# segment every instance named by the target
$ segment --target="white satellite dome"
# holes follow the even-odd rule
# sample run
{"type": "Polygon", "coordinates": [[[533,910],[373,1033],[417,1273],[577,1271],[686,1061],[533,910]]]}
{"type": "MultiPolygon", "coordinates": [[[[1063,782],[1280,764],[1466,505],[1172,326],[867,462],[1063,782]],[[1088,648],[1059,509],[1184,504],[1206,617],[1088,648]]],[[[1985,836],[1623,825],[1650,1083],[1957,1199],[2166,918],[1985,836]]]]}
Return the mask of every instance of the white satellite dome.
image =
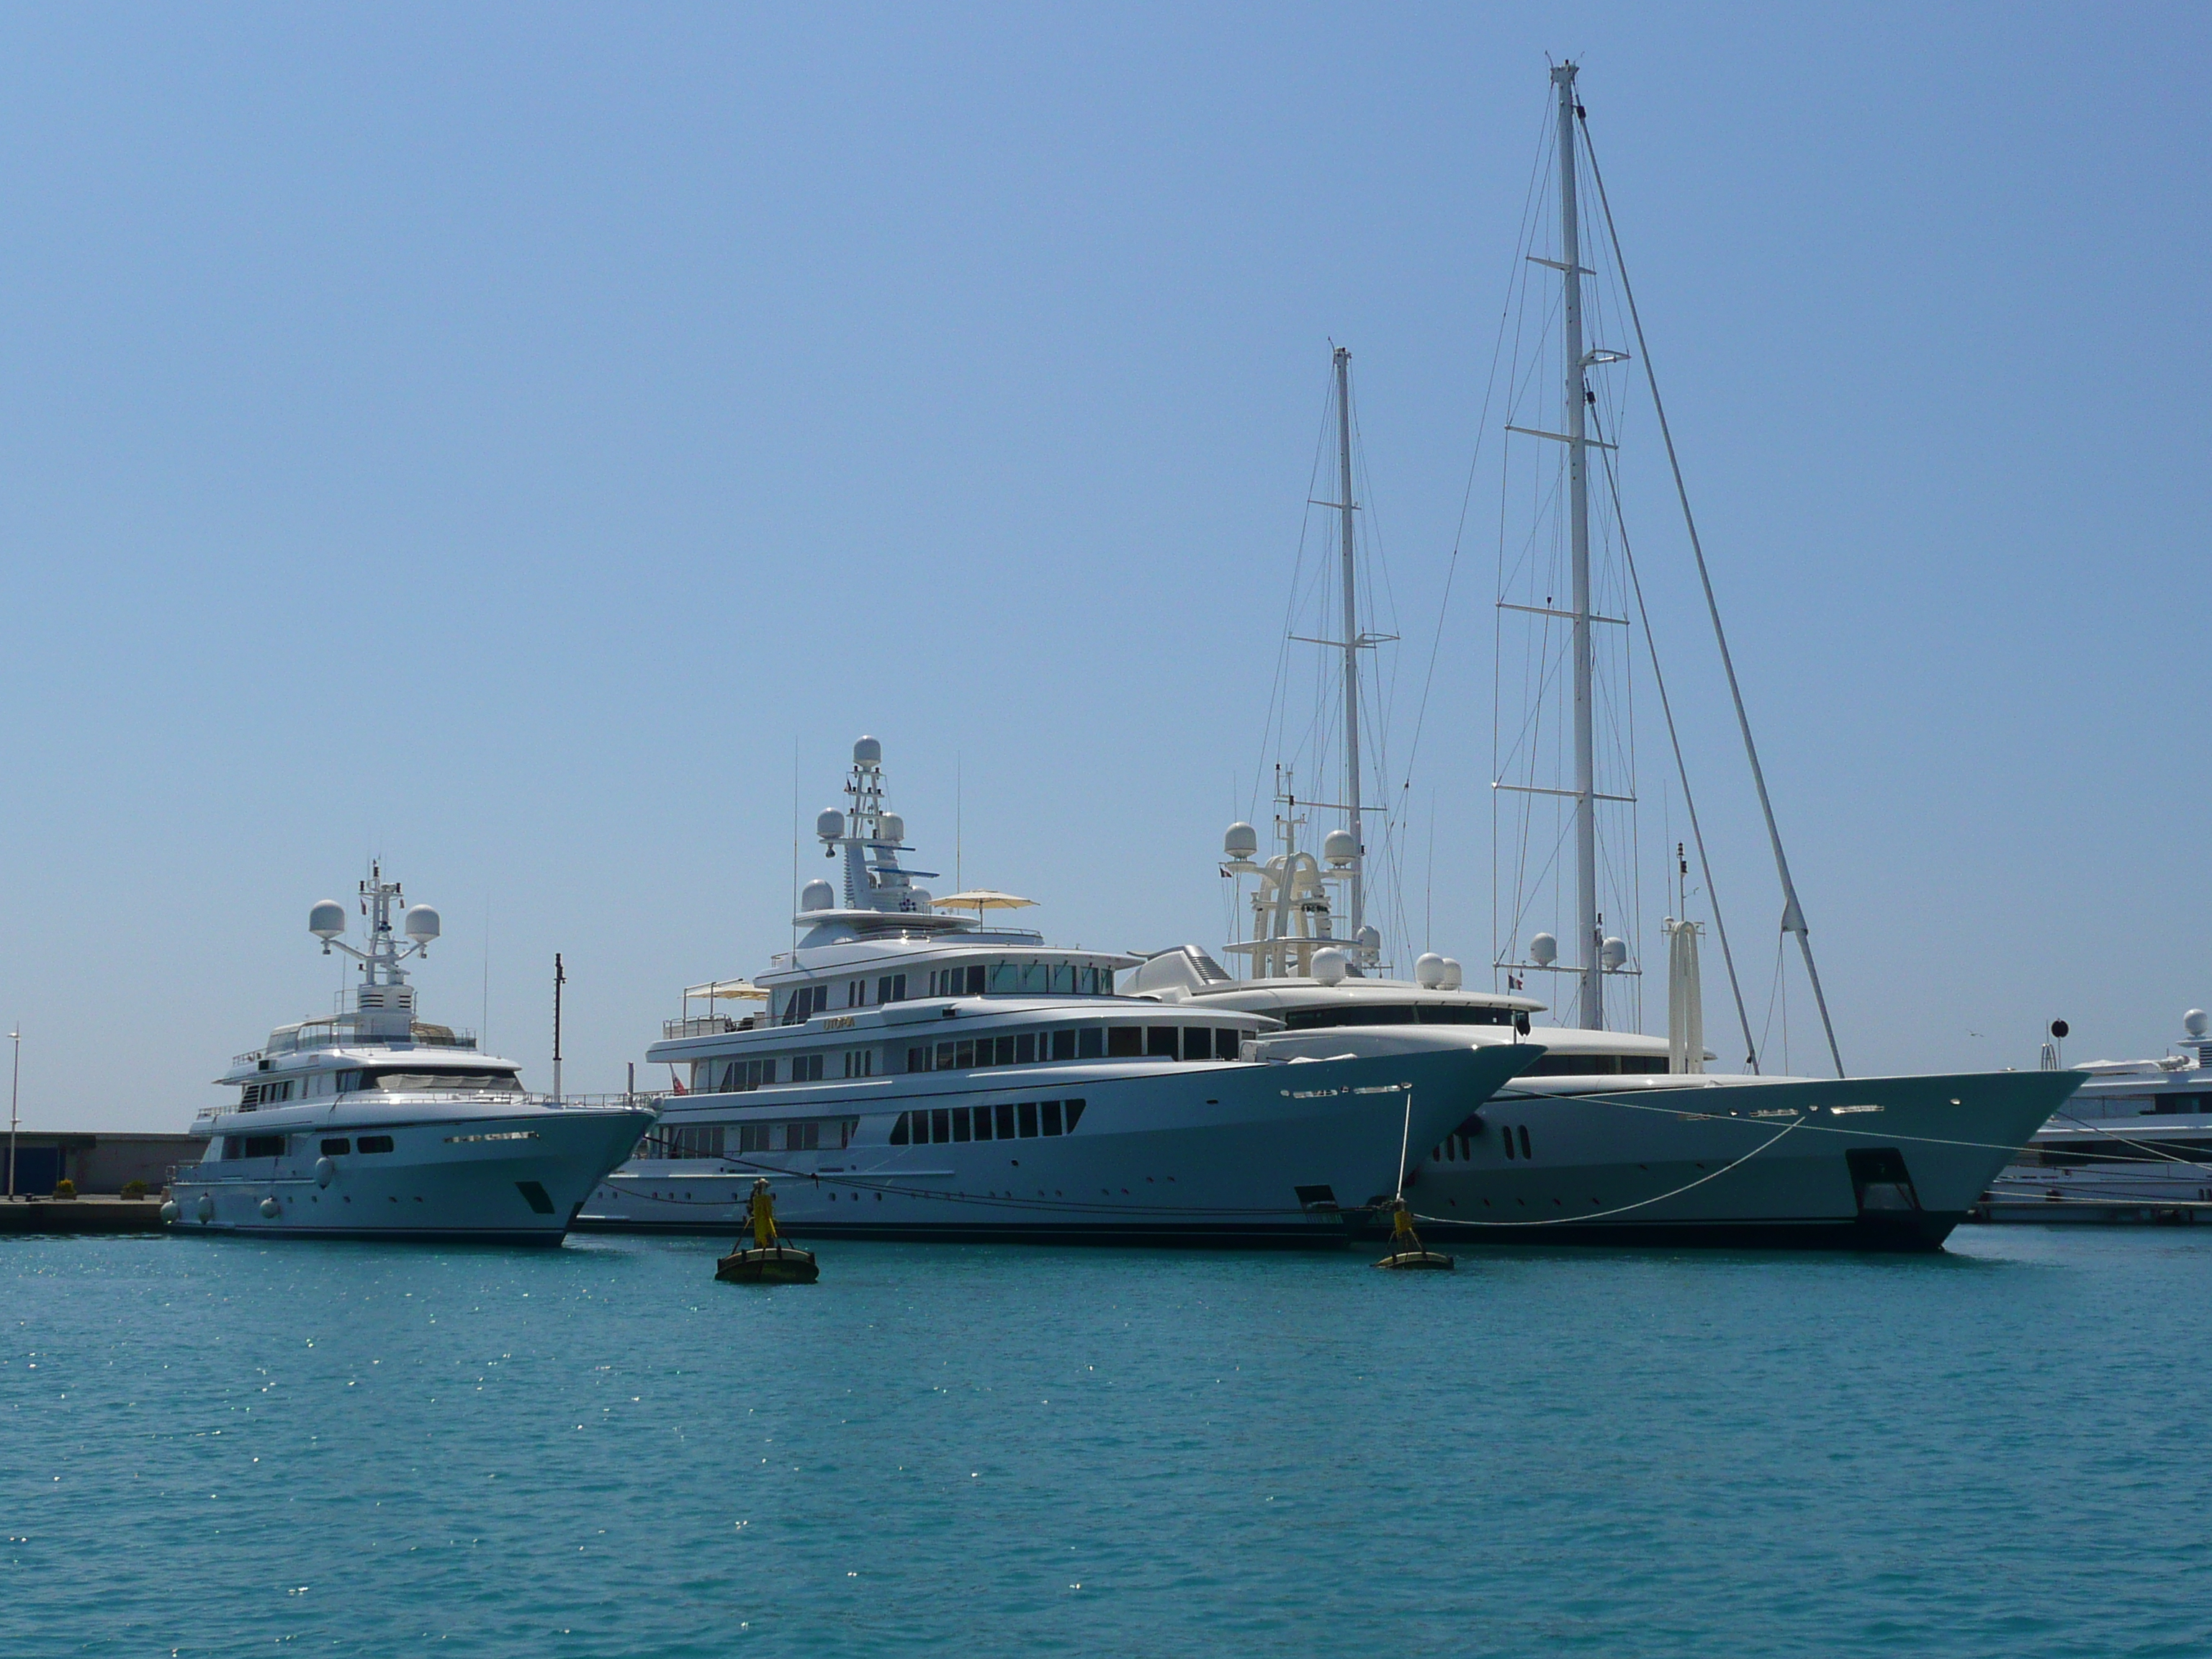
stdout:
{"type": "Polygon", "coordinates": [[[2208,1025],[2212,1025],[2212,1020],[2208,1020],[2208,1014],[2203,1009],[2191,1009],[2185,1014],[2183,1021],[2185,1031],[2191,1039],[2202,1038],[2207,1034],[2208,1025]]]}
{"type": "Polygon", "coordinates": [[[1322,985],[1334,987],[1342,982],[1346,976],[1348,967],[1346,957],[1341,951],[1332,946],[1316,950],[1311,957],[1311,976],[1322,985]]]}
{"type": "Polygon", "coordinates": [[[863,736],[855,742],[853,751],[854,763],[857,765],[871,768],[879,767],[882,757],[882,747],[878,739],[869,736],[863,736]]]}
{"type": "Polygon", "coordinates": [[[1600,951],[1601,963],[1607,971],[1617,971],[1624,966],[1627,958],[1628,950],[1625,941],[1617,937],[1607,937],[1602,940],[1600,951]]]}
{"type": "Polygon", "coordinates": [[[1224,854],[1231,859],[1249,860],[1255,857],[1258,849],[1258,840],[1255,830],[1248,823],[1238,821],[1230,825],[1224,836],[1224,854]]]}
{"type": "Polygon", "coordinates": [[[1379,951],[1382,943],[1381,930],[1371,923],[1361,926],[1355,937],[1356,942],[1363,951],[1372,952],[1379,951]]]}
{"type": "Polygon", "coordinates": [[[817,814],[814,830],[818,838],[827,841],[841,839],[845,834],[845,819],[842,812],[836,809],[825,809],[817,814]]]}
{"type": "Polygon", "coordinates": [[[1417,984],[1426,989],[1441,988],[1444,973],[1444,958],[1437,953],[1424,952],[1415,960],[1414,975],[1417,984]]]}
{"type": "Polygon", "coordinates": [[[808,881],[802,889],[799,907],[801,914],[831,909],[836,906],[836,892],[831,884],[825,880],[818,878],[808,881]]]}
{"type": "Polygon", "coordinates": [[[406,935],[419,945],[426,945],[430,941],[441,936],[441,919],[435,908],[427,904],[419,904],[410,908],[405,914],[404,927],[406,935]]]}
{"type": "Polygon", "coordinates": [[[1455,959],[1446,957],[1443,960],[1443,974],[1438,988],[1445,990],[1457,990],[1462,988],[1463,975],[1462,964],[1455,959]]]}
{"type": "Polygon", "coordinates": [[[326,900],[317,902],[310,910],[309,932],[327,942],[343,935],[346,930],[347,915],[344,906],[337,901],[326,900]]]}
{"type": "Polygon", "coordinates": [[[1530,960],[1540,968],[1548,968],[1556,961],[1558,955],[1558,943],[1555,937],[1548,933],[1540,932],[1532,938],[1529,944],[1530,960]]]}
{"type": "Polygon", "coordinates": [[[1323,840],[1323,855],[1331,864],[1340,866],[1351,864],[1358,855],[1358,843],[1348,830],[1340,829],[1329,831],[1323,840]]]}
{"type": "Polygon", "coordinates": [[[906,836],[902,817],[896,813],[887,812],[881,815],[878,824],[878,838],[881,842],[894,845],[902,844],[906,836]]]}

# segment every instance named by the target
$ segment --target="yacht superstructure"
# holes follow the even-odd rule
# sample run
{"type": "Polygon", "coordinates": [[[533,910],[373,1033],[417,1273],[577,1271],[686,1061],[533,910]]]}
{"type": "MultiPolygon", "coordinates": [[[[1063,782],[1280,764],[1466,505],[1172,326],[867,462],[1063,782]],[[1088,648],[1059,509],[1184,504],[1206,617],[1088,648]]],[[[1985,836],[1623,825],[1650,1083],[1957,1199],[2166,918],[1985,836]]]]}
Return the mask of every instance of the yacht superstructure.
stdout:
{"type": "Polygon", "coordinates": [[[846,810],[823,812],[815,830],[842,881],[807,883],[795,921],[804,936],[754,981],[698,988],[710,1012],[671,1021],[647,1060],[675,1068],[680,1085],[643,1152],[599,1185],[579,1226],[730,1234],[756,1176],[775,1180],[779,1222],[798,1236],[1192,1243],[1340,1244],[1359,1217],[1397,1192],[1407,1150],[1431,1145],[1539,1054],[1516,1043],[1370,1056],[1281,1052],[1273,1018],[1228,1006],[1176,1007],[1115,994],[1115,975],[1140,960],[1121,953],[1053,945],[1032,930],[984,924],[984,909],[1021,902],[980,893],[934,900],[903,866],[904,822],[884,806],[881,744],[869,737],[855,744],[846,810]],[[762,1005],[742,1018],[712,1012],[732,995],[762,1005]]]}
{"type": "Polygon", "coordinates": [[[392,931],[401,884],[385,881],[379,867],[361,884],[360,906],[370,926],[365,950],[345,945],[346,908],[332,900],[313,906],[309,928],[325,945],[356,957],[362,975],[342,1012],[276,1029],[264,1048],[237,1056],[216,1084],[238,1092],[230,1103],[200,1112],[191,1129],[209,1140],[199,1164],[178,1170],[163,1215],[176,1231],[289,1237],[309,1237],[559,1244],[592,1185],[629,1152],[655,1118],[652,1103],[636,1097],[598,1103],[556,1100],[525,1093],[516,1062],[478,1052],[473,1034],[419,1020],[404,962],[423,954],[440,933],[439,915],[426,904],[405,911],[402,945],[392,931]]]}

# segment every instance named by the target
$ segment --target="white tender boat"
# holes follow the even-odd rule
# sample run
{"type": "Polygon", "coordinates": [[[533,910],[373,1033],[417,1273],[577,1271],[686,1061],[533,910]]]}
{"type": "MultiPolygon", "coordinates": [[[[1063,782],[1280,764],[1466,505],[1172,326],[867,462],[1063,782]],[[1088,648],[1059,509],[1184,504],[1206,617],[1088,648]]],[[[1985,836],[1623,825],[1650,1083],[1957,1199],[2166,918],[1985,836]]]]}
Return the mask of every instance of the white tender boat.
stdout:
{"type": "MultiPolygon", "coordinates": [[[[2077,1091],[1990,1185],[1975,1213],[1981,1219],[2010,1221],[2143,1221],[2189,1224],[2212,1212],[2212,1018],[2193,1008],[2184,1018],[2185,1039],[2163,1058],[2136,1061],[2092,1061],[2073,1068],[2087,1078],[2077,1091]]],[[[2056,1069],[2057,1053],[2046,1048],[2045,1066],[2056,1069]]]]}
{"type": "Polygon", "coordinates": [[[905,824],[884,807],[880,744],[866,737],[855,744],[846,810],[822,813],[816,831],[828,855],[842,858],[842,895],[824,880],[807,883],[795,921],[804,936],[755,981],[697,987],[647,1059],[675,1067],[688,1092],[671,1097],[645,1152],[599,1185],[579,1226],[734,1235],[755,1176],[774,1180],[779,1225],[793,1236],[1193,1244],[1339,1245],[1398,1189],[1405,1159],[1433,1145],[1540,1052],[1516,1043],[1360,1056],[1282,1050],[1274,1018],[1225,1006],[1174,1007],[1115,994],[1115,975],[1139,957],[1048,944],[1037,932],[984,923],[984,911],[1028,902],[995,892],[933,898],[899,863],[905,824]],[[743,1018],[713,1012],[732,997],[762,1005],[743,1018]]]}
{"type": "Polygon", "coordinates": [[[406,945],[393,938],[391,913],[402,889],[376,870],[361,885],[361,907],[370,921],[365,951],[342,943],[347,912],[334,900],[315,905],[309,926],[325,945],[358,958],[362,976],[343,1012],[276,1029],[263,1048],[237,1056],[217,1085],[238,1091],[234,1102],[201,1112],[191,1128],[209,1139],[202,1161],[177,1171],[162,1214],[177,1231],[295,1237],[392,1238],[558,1245],[592,1184],[630,1152],[656,1116],[650,1101],[626,1097],[602,1103],[556,1100],[524,1092],[516,1062],[478,1053],[473,1035],[416,1019],[415,994],[400,963],[424,952],[441,931],[436,911],[419,904],[405,913],[406,945]]]}

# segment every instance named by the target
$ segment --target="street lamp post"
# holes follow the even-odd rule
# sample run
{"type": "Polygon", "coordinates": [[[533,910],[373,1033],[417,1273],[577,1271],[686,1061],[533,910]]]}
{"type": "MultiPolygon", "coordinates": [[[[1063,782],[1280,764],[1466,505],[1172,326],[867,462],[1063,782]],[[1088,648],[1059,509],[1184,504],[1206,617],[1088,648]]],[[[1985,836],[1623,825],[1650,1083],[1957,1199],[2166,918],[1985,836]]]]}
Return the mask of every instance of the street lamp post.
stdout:
{"type": "Polygon", "coordinates": [[[15,1195],[16,1141],[20,1079],[20,1049],[21,1036],[19,1028],[10,1032],[13,1054],[11,1078],[10,1124],[8,1158],[7,1195],[11,1200],[15,1195]]]}

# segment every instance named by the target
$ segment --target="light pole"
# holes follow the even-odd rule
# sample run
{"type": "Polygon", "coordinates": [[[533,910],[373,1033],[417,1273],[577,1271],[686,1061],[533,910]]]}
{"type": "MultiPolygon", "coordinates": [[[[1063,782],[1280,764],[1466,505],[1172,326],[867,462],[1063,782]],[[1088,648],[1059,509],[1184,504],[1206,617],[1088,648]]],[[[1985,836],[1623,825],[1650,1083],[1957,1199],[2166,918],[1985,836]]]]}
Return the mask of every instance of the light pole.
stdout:
{"type": "Polygon", "coordinates": [[[12,1200],[15,1195],[15,1176],[18,1105],[20,1081],[20,1048],[21,1036],[19,1028],[10,1032],[12,1044],[10,1130],[9,1144],[7,1196],[12,1200]]]}

